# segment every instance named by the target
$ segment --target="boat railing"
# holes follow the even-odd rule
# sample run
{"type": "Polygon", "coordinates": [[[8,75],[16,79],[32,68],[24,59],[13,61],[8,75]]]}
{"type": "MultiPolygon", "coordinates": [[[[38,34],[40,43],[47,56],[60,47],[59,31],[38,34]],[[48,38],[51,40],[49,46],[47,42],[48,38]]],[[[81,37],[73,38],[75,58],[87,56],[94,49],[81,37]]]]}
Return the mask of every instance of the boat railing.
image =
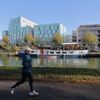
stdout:
{"type": "Polygon", "coordinates": [[[44,53],[44,55],[61,55],[74,54],[79,54],[84,55],[88,53],[88,50],[45,50],[44,53]]]}

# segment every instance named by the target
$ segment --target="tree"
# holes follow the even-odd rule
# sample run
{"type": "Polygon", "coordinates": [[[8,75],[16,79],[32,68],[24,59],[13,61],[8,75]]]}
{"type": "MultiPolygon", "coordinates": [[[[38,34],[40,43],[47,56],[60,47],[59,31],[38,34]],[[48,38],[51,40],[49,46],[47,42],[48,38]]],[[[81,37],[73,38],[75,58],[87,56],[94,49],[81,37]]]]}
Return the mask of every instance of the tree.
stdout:
{"type": "Polygon", "coordinates": [[[60,33],[55,33],[52,40],[53,42],[52,47],[55,49],[60,49],[61,47],[61,43],[63,42],[63,38],[60,33]]]}
{"type": "Polygon", "coordinates": [[[61,44],[63,42],[63,38],[60,33],[55,33],[53,38],[53,42],[57,44],[61,44]]]}
{"type": "Polygon", "coordinates": [[[82,39],[82,41],[85,45],[90,51],[94,51],[97,46],[98,42],[98,38],[93,32],[89,31],[87,31],[84,35],[82,39]]]}
{"type": "Polygon", "coordinates": [[[4,35],[2,40],[7,44],[9,43],[9,37],[5,35],[4,35]]]}
{"type": "Polygon", "coordinates": [[[34,41],[34,39],[32,33],[28,33],[27,35],[26,33],[25,39],[24,39],[26,43],[33,43],[34,41]]]}
{"type": "Polygon", "coordinates": [[[82,39],[83,43],[90,45],[93,45],[98,44],[98,38],[95,34],[90,31],[87,31],[84,35],[82,39]]]}
{"type": "Polygon", "coordinates": [[[21,49],[17,46],[12,46],[11,50],[15,52],[17,52],[21,49]]]}

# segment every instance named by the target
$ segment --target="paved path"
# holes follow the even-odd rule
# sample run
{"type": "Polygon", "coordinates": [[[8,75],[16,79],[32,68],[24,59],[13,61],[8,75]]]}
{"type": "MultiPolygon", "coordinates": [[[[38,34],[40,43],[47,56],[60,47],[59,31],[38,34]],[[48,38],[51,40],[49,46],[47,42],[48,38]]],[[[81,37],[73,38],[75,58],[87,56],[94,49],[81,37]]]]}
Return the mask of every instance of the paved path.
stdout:
{"type": "Polygon", "coordinates": [[[9,91],[10,86],[11,86],[16,82],[14,81],[0,81],[0,100],[100,100],[100,86],[98,85],[92,85],[74,84],[54,83],[49,83],[35,82],[34,85],[34,89],[40,93],[40,95],[36,97],[34,97],[28,96],[29,90],[28,83],[25,83],[17,88],[14,95],[11,95],[9,91]]]}

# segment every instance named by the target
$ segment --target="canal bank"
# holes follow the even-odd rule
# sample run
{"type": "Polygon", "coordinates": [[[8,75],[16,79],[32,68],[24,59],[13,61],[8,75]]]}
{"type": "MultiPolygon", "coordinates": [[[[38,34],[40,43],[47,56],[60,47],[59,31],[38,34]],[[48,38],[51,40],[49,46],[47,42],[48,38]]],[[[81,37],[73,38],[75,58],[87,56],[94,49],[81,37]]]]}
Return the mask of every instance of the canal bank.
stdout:
{"type": "MultiPolygon", "coordinates": [[[[75,58],[90,58],[95,57],[100,58],[100,52],[90,52],[85,55],[84,54],[77,56],[75,56],[75,58]]],[[[0,52],[0,57],[21,57],[20,53],[16,52],[0,52]]],[[[67,57],[67,55],[60,55],[61,58],[67,57]]],[[[73,59],[74,55],[72,56],[70,56],[68,55],[69,59],[70,58],[72,57],[73,59]]],[[[47,55],[45,56],[37,56],[38,57],[47,57],[47,55]]],[[[31,56],[34,58],[35,57],[36,59],[36,56],[35,56],[31,56]]],[[[53,55],[48,55],[48,57],[51,56],[53,55]]],[[[72,54],[71,53],[71,55],[72,55],[72,54]]],[[[55,56],[55,55],[54,54],[54,56],[55,56]]]]}
{"type": "Polygon", "coordinates": [[[13,57],[18,56],[17,52],[0,52],[0,57],[13,57]]]}

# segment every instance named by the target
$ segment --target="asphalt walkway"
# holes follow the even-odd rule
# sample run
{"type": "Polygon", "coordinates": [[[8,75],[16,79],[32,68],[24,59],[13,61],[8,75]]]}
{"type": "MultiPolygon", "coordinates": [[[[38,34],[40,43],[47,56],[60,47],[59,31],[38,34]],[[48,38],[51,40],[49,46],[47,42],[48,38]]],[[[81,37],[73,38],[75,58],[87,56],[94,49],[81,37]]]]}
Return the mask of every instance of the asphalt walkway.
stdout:
{"type": "Polygon", "coordinates": [[[61,83],[51,83],[47,82],[41,83],[43,82],[35,82],[34,84],[34,88],[37,92],[41,93],[39,95],[34,97],[35,96],[30,96],[28,95],[29,91],[28,83],[27,82],[17,88],[16,87],[15,94],[13,95],[11,95],[9,91],[10,87],[11,86],[16,82],[14,81],[0,81],[0,100],[100,100],[100,85],[91,85],[81,84],[77,84],[61,83]]]}

